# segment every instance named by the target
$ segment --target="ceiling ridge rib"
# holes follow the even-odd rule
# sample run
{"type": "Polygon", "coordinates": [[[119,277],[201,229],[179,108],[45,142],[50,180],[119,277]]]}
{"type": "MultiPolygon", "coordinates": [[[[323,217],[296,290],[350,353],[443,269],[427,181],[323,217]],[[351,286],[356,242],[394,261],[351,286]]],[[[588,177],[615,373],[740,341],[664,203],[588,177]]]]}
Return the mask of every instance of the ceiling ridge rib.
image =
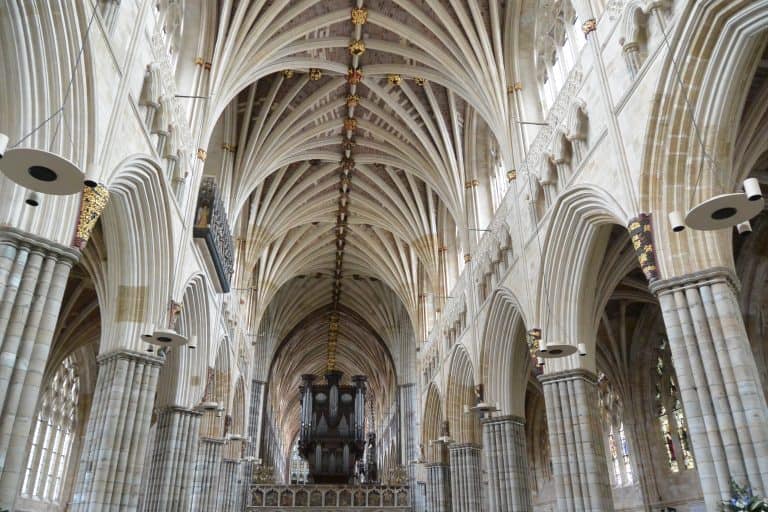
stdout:
{"type": "Polygon", "coordinates": [[[357,94],[357,86],[362,79],[361,58],[365,51],[365,44],[363,40],[363,27],[367,21],[368,13],[363,0],[356,0],[355,5],[351,10],[350,19],[352,26],[352,38],[348,46],[351,62],[347,75],[348,93],[346,98],[347,116],[342,125],[343,137],[338,207],[336,221],[336,252],[334,277],[332,287],[332,309],[329,320],[327,347],[327,370],[332,371],[336,369],[336,353],[340,321],[339,308],[342,286],[344,251],[348,227],[347,222],[349,211],[349,199],[351,175],[355,167],[353,152],[355,145],[355,130],[357,126],[357,121],[355,117],[355,110],[359,102],[359,98],[357,94]]]}

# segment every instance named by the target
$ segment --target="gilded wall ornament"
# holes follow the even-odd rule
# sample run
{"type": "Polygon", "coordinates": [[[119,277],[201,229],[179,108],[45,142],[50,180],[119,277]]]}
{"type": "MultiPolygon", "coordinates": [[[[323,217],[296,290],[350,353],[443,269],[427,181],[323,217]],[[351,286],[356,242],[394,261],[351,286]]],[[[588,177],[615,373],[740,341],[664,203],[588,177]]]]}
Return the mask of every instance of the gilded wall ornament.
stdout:
{"type": "Polygon", "coordinates": [[[109,197],[109,190],[101,184],[94,187],[84,187],[79,216],[73,245],[81,250],[84,249],[97,222],[106,207],[109,197]]]}
{"type": "Polygon", "coordinates": [[[351,20],[354,25],[363,25],[367,22],[368,12],[366,8],[362,7],[353,8],[351,12],[351,20]]]}
{"type": "Polygon", "coordinates": [[[426,79],[422,77],[415,77],[415,79],[414,79],[417,86],[423,87],[425,85],[426,81],[426,79]]]}
{"type": "Polygon", "coordinates": [[[388,77],[388,83],[392,85],[396,86],[400,85],[402,79],[400,75],[398,74],[389,74],[388,77]]]}
{"type": "Polygon", "coordinates": [[[528,331],[527,344],[532,358],[537,358],[537,353],[540,347],[540,343],[542,338],[542,332],[540,328],[533,328],[528,331]]]}
{"type": "Polygon", "coordinates": [[[344,121],[344,129],[347,131],[354,131],[357,127],[357,120],[354,118],[346,118],[344,121]]]}
{"type": "Polygon", "coordinates": [[[289,79],[293,78],[295,73],[293,70],[287,69],[281,72],[283,77],[287,79],[289,79]]]}
{"type": "Polygon", "coordinates": [[[346,105],[349,107],[355,107],[359,105],[359,100],[360,100],[359,96],[354,94],[351,94],[347,96],[346,101],[346,105]]]}
{"type": "Polygon", "coordinates": [[[348,48],[350,54],[354,56],[359,56],[364,54],[366,50],[365,43],[361,40],[354,40],[349,43],[348,48]]]}
{"type": "Polygon", "coordinates": [[[341,162],[342,168],[345,169],[350,170],[354,169],[355,165],[355,160],[351,158],[343,158],[341,162]]]}
{"type": "Polygon", "coordinates": [[[315,81],[320,80],[322,77],[322,70],[318,68],[310,68],[309,71],[309,76],[310,80],[315,81]]]}
{"type": "Polygon", "coordinates": [[[659,279],[659,274],[655,256],[655,250],[653,240],[651,218],[649,214],[642,213],[629,221],[628,228],[635,253],[642,270],[646,278],[650,283],[659,279]]]}
{"type": "Polygon", "coordinates": [[[347,82],[352,85],[357,84],[361,82],[363,78],[363,74],[361,68],[355,69],[349,69],[347,76],[347,82]]]}
{"type": "Polygon", "coordinates": [[[586,37],[592,32],[596,30],[597,23],[596,19],[593,18],[588,20],[582,25],[582,29],[586,37]]]}

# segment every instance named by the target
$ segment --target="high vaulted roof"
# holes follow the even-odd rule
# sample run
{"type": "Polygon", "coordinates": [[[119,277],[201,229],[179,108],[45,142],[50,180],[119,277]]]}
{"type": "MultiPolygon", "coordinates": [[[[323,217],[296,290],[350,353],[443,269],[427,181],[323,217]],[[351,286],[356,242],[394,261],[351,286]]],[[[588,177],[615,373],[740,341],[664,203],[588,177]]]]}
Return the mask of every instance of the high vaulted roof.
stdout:
{"type": "MultiPolygon", "coordinates": [[[[522,143],[513,130],[520,100],[512,88],[516,32],[512,23],[522,15],[522,3],[493,1],[285,0],[219,3],[216,50],[211,73],[211,141],[206,173],[218,172],[229,199],[230,218],[236,218],[244,286],[255,288],[254,320],[271,343],[264,365],[265,378],[269,367],[273,396],[296,395],[300,373],[320,373],[335,362],[347,372],[373,375],[371,388],[380,408],[387,407],[395,384],[414,381],[415,340],[424,340],[429,323],[421,306],[428,300],[439,310],[453,278],[465,263],[459,255],[467,252],[480,221],[466,204],[477,201],[477,179],[492,169],[511,169],[522,143]],[[339,316],[338,335],[329,323],[339,316]]],[[[296,415],[287,431],[298,428],[296,415]]]]}

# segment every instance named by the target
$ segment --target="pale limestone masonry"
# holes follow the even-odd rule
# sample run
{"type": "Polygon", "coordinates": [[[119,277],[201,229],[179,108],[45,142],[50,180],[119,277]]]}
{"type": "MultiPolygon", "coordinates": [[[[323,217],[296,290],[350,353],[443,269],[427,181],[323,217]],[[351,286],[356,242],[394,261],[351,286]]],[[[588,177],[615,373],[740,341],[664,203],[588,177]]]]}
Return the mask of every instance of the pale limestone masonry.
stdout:
{"type": "Polygon", "coordinates": [[[488,475],[488,502],[489,510],[494,511],[510,510],[524,512],[533,512],[529,485],[529,472],[526,443],[524,418],[513,416],[492,417],[482,420],[483,430],[483,449],[485,453],[486,470],[488,475]]]}
{"type": "Polygon", "coordinates": [[[100,356],[97,386],[80,462],[71,510],[78,512],[88,512],[135,509],[139,500],[141,477],[145,456],[154,396],[156,391],[159,370],[163,363],[163,359],[144,354],[126,351],[122,351],[100,356]]]}
{"type": "Polygon", "coordinates": [[[736,296],[737,279],[728,269],[712,269],[654,283],[651,288],[659,298],[681,392],[683,398],[702,488],[708,509],[714,509],[720,501],[729,497],[729,484],[732,477],[738,482],[747,481],[758,490],[768,489],[768,409],[736,296]]]}
{"type": "Polygon", "coordinates": [[[219,476],[219,503],[217,509],[222,512],[239,512],[243,510],[241,486],[242,474],[242,464],[237,460],[232,460],[224,459],[221,463],[221,468],[219,476]]]}
{"type": "Polygon", "coordinates": [[[38,396],[42,387],[43,374],[48,357],[56,323],[70,270],[79,255],[73,250],[4,226],[0,231],[0,506],[12,507],[26,466],[27,439],[33,429],[38,396]]]}
{"type": "Polygon", "coordinates": [[[482,498],[481,485],[481,447],[470,443],[462,443],[449,446],[451,494],[452,512],[473,512],[481,509],[482,498]]]}
{"type": "MultiPolygon", "coordinates": [[[[300,0],[0,0],[0,130],[13,148],[44,150],[67,159],[110,192],[97,214],[87,194],[40,194],[37,208],[27,202],[31,192],[0,173],[0,508],[16,512],[241,512],[259,490],[267,510],[301,509],[304,495],[284,483],[300,418],[296,406],[299,374],[323,372],[330,346],[346,376],[366,373],[380,474],[386,482],[392,468],[407,467],[408,488],[398,488],[397,512],[659,512],[713,512],[729,494],[729,478],[768,494],[768,209],[754,216],[749,238],[734,229],[673,231],[667,217],[715,196],[741,192],[745,178],[756,178],[768,198],[768,0],[300,0]],[[174,330],[197,347],[175,347],[155,358],[142,335],[149,328],[174,330]],[[584,346],[584,354],[537,361],[529,344],[537,330],[549,345],[584,346]],[[483,402],[507,415],[482,421],[464,412],[483,402]],[[203,179],[216,181],[215,210],[198,195],[203,179]],[[230,291],[222,294],[220,275],[235,260],[230,291]],[[80,251],[69,247],[82,227],[91,237],[80,251]],[[68,387],[55,380],[65,360],[72,370],[68,387]],[[275,483],[251,488],[257,461],[261,478],[275,483]],[[366,54],[349,55],[351,41],[368,46],[366,54]],[[329,326],[330,309],[340,312],[338,330],[329,326]],[[445,446],[449,438],[476,443],[445,446]]],[[[333,512],[345,494],[313,486],[314,499],[333,512]]],[[[361,502],[378,512],[378,486],[360,490],[361,502]]]]}
{"type": "Polygon", "coordinates": [[[219,502],[219,491],[221,483],[222,453],[225,440],[203,437],[199,441],[198,455],[195,468],[191,510],[215,510],[219,502]]]}
{"type": "Polygon", "coordinates": [[[595,375],[583,370],[573,370],[539,377],[544,387],[550,443],[552,448],[552,463],[555,475],[558,510],[568,512],[608,512],[614,510],[603,444],[596,407],[597,400],[595,375]]]}
{"type": "Polygon", "coordinates": [[[451,492],[451,477],[449,465],[441,463],[435,463],[426,465],[427,474],[426,489],[426,509],[431,512],[451,512],[451,505],[452,501],[451,492]]]}
{"type": "Polygon", "coordinates": [[[159,512],[182,512],[190,509],[192,493],[192,478],[194,474],[197,455],[201,413],[177,407],[169,407],[159,413],[148,484],[143,510],[159,512]]]}

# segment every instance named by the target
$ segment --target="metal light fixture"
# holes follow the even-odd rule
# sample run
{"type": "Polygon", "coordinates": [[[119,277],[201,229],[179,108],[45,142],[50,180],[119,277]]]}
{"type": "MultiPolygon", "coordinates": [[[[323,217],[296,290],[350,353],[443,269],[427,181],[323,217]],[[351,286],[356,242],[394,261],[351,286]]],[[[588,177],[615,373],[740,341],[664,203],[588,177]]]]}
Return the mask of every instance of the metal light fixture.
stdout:
{"type": "Polygon", "coordinates": [[[6,151],[0,163],[0,169],[7,178],[19,185],[37,192],[54,195],[70,195],[81,192],[85,174],[73,163],[67,159],[44,150],[31,148],[14,148],[6,151]]]}
{"type": "Polygon", "coordinates": [[[171,329],[155,329],[151,334],[147,333],[141,335],[142,340],[150,344],[168,348],[182,346],[187,344],[188,340],[186,337],[179,334],[175,331],[171,329]]]}
{"type": "MultiPolygon", "coordinates": [[[[718,195],[701,202],[690,210],[686,215],[684,221],[681,213],[677,211],[669,212],[669,220],[674,232],[681,232],[687,227],[699,230],[713,230],[729,228],[742,225],[760,213],[764,207],[764,201],[759,182],[756,178],[749,178],[742,184],[745,191],[718,195]]],[[[740,234],[749,231],[746,225],[738,228],[740,234]]]]}
{"type": "Polygon", "coordinates": [[[537,355],[543,358],[557,358],[566,357],[572,355],[577,352],[577,347],[573,345],[567,344],[547,344],[547,351],[539,351],[537,355]]]}
{"type": "Polygon", "coordinates": [[[741,235],[747,235],[751,233],[752,229],[750,221],[747,221],[740,223],[736,226],[737,230],[737,232],[741,235]]]}
{"type": "Polygon", "coordinates": [[[40,196],[34,191],[30,191],[25,200],[25,203],[30,206],[35,207],[39,206],[40,202],[40,196]]]}

